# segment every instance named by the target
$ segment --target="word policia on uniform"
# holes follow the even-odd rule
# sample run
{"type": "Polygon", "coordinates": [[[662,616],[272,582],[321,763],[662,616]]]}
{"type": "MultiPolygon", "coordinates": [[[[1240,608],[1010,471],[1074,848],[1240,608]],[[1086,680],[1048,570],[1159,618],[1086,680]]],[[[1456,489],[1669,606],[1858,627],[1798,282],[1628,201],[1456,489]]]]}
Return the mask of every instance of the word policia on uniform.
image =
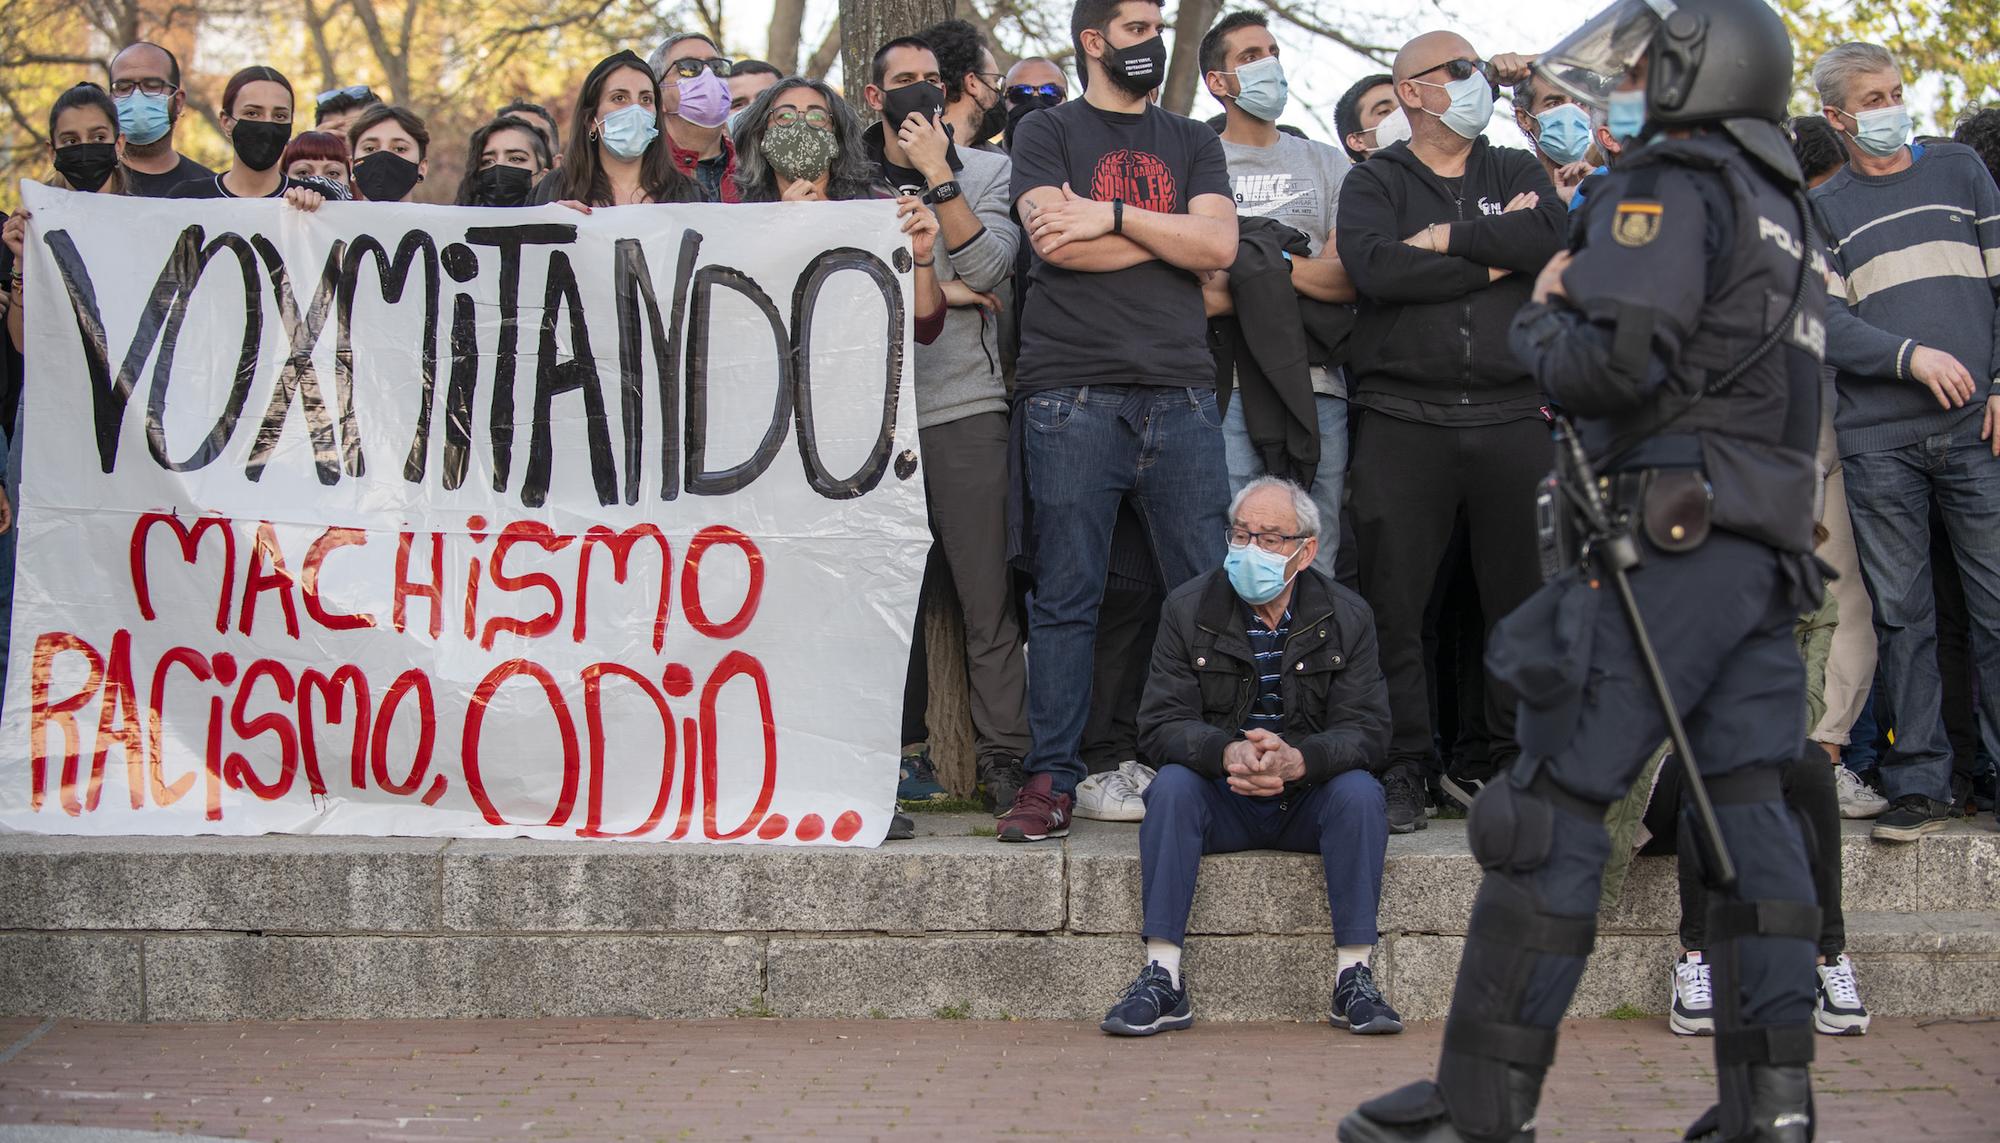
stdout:
{"type": "Polygon", "coordinates": [[[909,257],[890,204],[856,203],[805,227],[775,211],[766,224],[705,230],[706,205],[517,223],[520,213],[437,208],[291,213],[124,201],[29,188],[40,229],[31,352],[42,378],[27,401],[38,444],[24,459],[19,615],[0,752],[0,824],[58,832],[300,832],[874,843],[889,825],[898,744],[875,730],[893,723],[927,535],[907,363],[909,257]]]}

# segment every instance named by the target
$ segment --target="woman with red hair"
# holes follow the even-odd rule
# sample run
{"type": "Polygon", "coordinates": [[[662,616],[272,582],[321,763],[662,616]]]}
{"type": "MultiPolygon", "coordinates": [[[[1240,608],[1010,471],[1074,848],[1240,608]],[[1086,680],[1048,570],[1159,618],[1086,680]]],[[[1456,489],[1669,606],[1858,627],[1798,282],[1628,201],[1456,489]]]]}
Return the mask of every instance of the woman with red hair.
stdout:
{"type": "Polygon", "coordinates": [[[352,165],[346,141],[335,133],[315,130],[299,134],[287,144],[281,162],[285,177],[295,182],[309,178],[317,181],[302,185],[315,186],[322,184],[335,188],[339,193],[336,197],[344,200],[352,197],[352,165]]]}

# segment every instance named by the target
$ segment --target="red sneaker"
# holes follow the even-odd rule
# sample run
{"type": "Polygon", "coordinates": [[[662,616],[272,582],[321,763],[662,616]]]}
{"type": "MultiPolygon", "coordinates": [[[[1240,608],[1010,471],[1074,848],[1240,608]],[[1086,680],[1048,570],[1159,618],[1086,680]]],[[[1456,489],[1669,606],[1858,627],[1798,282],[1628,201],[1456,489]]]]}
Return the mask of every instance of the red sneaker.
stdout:
{"type": "Polygon", "coordinates": [[[1045,772],[1030,775],[1015,797],[1011,809],[998,821],[997,838],[1003,842],[1029,842],[1065,836],[1069,831],[1073,798],[1066,794],[1056,794],[1052,787],[1052,776],[1045,772]]]}

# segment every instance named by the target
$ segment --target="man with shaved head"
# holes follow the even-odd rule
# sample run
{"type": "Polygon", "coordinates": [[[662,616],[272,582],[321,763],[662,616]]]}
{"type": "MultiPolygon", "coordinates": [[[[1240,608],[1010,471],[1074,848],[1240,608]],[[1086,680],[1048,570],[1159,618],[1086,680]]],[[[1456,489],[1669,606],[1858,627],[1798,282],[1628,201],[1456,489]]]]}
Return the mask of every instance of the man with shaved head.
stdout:
{"type": "MultiPolygon", "coordinates": [[[[1483,135],[1493,112],[1495,70],[1462,36],[1442,31],[1420,34],[1398,52],[1392,75],[1396,100],[1409,120],[1410,139],[1384,147],[1350,174],[1340,194],[1336,247],[1361,298],[1350,363],[1350,407],[1357,424],[1349,474],[1361,593],[1375,610],[1394,720],[1385,785],[1392,830],[1423,829],[1422,774],[1436,768],[1421,637],[1424,614],[1458,515],[1465,513],[1484,621],[1488,627],[1540,586],[1532,504],[1549,457],[1544,398],[1529,371],[1508,346],[1508,323],[1528,297],[1535,275],[1563,243],[1565,210],[1541,163],[1527,151],[1494,146],[1483,135]]],[[[1489,684],[1485,720],[1494,739],[1488,761],[1479,773],[1455,763],[1445,788],[1467,802],[1487,775],[1514,760],[1512,696],[1489,684]]]]}
{"type": "Polygon", "coordinates": [[[179,183],[213,176],[214,172],[176,151],[173,135],[186,100],[179,63],[171,51],[155,43],[140,40],[122,49],[112,60],[110,68],[110,91],[118,110],[119,129],[126,142],[122,155],[125,184],[131,194],[146,197],[164,197],[179,183]]]}

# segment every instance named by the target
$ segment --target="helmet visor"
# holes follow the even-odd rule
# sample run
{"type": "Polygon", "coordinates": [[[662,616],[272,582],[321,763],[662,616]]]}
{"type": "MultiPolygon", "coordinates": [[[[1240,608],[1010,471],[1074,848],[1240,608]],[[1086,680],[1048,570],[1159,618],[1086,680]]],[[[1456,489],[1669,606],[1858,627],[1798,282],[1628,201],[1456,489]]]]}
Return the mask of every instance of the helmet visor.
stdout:
{"type": "Polygon", "coordinates": [[[1673,0],[1614,0],[1613,4],[1596,15],[1554,47],[1540,55],[1531,67],[1539,77],[1581,102],[1602,108],[1619,82],[1645,52],[1662,23],[1678,9],[1673,0]]]}

